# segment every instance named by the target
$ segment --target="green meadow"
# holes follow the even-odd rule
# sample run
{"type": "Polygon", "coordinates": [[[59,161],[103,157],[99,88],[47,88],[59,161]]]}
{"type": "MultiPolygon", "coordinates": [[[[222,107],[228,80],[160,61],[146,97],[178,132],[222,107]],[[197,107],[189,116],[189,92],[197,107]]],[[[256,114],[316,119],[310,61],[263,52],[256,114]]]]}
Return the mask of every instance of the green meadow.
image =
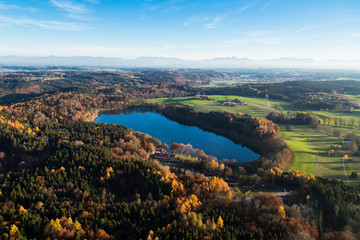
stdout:
{"type": "MultiPolygon", "coordinates": [[[[343,136],[351,132],[359,132],[359,126],[353,129],[345,128],[335,128],[332,126],[324,126],[320,125],[317,131],[313,130],[310,126],[299,125],[295,125],[293,131],[286,131],[286,125],[280,125],[281,132],[280,136],[289,144],[293,152],[293,157],[287,170],[297,170],[309,174],[316,175],[316,168],[318,176],[331,177],[347,181],[344,170],[343,163],[343,156],[348,153],[342,149],[342,138],[332,136],[333,131],[336,129],[340,130],[343,136]],[[325,154],[331,145],[337,147],[334,156],[328,156],[325,154]]],[[[199,96],[191,97],[167,98],[151,99],[147,100],[148,102],[165,104],[170,105],[182,105],[202,112],[219,111],[225,111],[233,113],[243,113],[258,117],[266,117],[270,112],[275,111],[276,106],[279,105],[286,111],[296,111],[289,102],[284,101],[251,97],[215,95],[211,95],[212,100],[199,100],[199,96]],[[242,106],[223,106],[222,103],[226,100],[226,96],[229,99],[238,99],[248,102],[248,105],[242,106]]],[[[360,156],[351,156],[345,165],[349,178],[349,183],[359,183],[360,179],[350,179],[351,172],[360,171],[360,156]]],[[[311,112],[321,117],[323,115],[330,117],[341,117],[345,119],[355,118],[356,120],[360,119],[360,111],[356,110],[351,113],[334,113],[315,111],[311,112]]],[[[354,96],[354,100],[360,97],[354,96]]]]}
{"type": "Polygon", "coordinates": [[[266,100],[261,98],[249,97],[234,96],[230,95],[229,96],[217,95],[211,95],[212,100],[198,100],[199,96],[193,97],[165,98],[153,99],[147,100],[148,102],[165,104],[170,105],[181,105],[192,108],[198,111],[206,112],[215,111],[225,111],[233,113],[242,113],[247,114],[258,117],[266,117],[270,112],[275,111],[276,105],[279,105],[285,109],[289,109],[291,107],[291,103],[279,100],[266,100]],[[223,106],[222,103],[226,101],[226,97],[233,100],[238,99],[248,102],[248,105],[240,106],[239,105],[233,106],[223,106]]]}

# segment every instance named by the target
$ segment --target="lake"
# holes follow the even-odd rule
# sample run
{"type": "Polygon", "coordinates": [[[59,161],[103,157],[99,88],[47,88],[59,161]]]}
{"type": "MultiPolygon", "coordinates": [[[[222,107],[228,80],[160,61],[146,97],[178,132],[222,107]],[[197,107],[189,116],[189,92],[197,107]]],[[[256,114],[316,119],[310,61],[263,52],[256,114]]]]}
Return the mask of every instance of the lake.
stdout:
{"type": "Polygon", "coordinates": [[[162,143],[166,143],[169,147],[174,142],[192,145],[194,149],[201,149],[208,155],[216,156],[219,160],[226,159],[234,159],[238,162],[242,162],[251,161],[256,159],[260,156],[247,148],[235,143],[228,139],[210,132],[204,131],[196,126],[186,126],[170,120],[160,114],[153,112],[141,112],[134,110],[128,110],[124,113],[109,115],[104,113],[95,120],[96,123],[101,123],[120,124],[139,132],[142,132],[160,140],[162,143]]]}

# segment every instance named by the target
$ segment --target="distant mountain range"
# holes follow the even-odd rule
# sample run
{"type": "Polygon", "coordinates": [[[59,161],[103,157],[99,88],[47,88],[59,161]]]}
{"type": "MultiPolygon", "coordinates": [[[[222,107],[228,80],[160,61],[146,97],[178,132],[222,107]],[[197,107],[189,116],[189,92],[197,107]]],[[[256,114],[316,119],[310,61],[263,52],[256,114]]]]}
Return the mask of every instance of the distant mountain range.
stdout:
{"type": "Polygon", "coordinates": [[[302,69],[343,69],[360,70],[360,60],[345,61],[341,60],[316,61],[309,58],[283,58],[267,60],[254,60],[246,58],[228,57],[230,58],[218,58],[203,60],[185,60],[177,58],[155,57],[142,57],[135,59],[96,57],[83,56],[79,57],[59,57],[55,56],[37,57],[5,56],[0,56],[0,65],[42,66],[70,66],[109,67],[144,68],[197,68],[220,69],[260,68],[302,69]]]}

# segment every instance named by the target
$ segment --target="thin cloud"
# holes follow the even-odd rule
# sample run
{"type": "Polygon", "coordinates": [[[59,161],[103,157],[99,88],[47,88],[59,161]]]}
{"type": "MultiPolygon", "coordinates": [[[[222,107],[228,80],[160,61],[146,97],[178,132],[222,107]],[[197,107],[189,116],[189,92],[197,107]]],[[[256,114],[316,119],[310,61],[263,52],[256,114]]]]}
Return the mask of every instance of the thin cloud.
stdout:
{"type": "Polygon", "coordinates": [[[207,29],[212,29],[218,27],[218,25],[220,21],[230,17],[241,13],[250,8],[252,6],[249,4],[247,5],[246,5],[237,10],[233,11],[230,11],[226,12],[219,16],[214,18],[212,22],[204,24],[203,26],[207,29]]]}
{"type": "Polygon", "coordinates": [[[296,30],[296,31],[294,32],[299,33],[313,29],[318,27],[320,26],[314,25],[310,25],[312,26],[307,26],[296,30]]]}
{"type": "Polygon", "coordinates": [[[63,11],[68,13],[71,14],[84,14],[88,12],[88,11],[85,5],[83,4],[77,4],[69,1],[55,0],[51,0],[51,2],[53,5],[53,6],[57,7],[63,11]]]}
{"type": "Polygon", "coordinates": [[[16,5],[11,5],[0,3],[0,10],[22,10],[26,11],[35,12],[36,10],[36,8],[30,7],[23,7],[16,5]]]}
{"type": "Polygon", "coordinates": [[[171,0],[160,3],[155,3],[155,1],[151,0],[145,0],[145,2],[141,5],[146,9],[152,11],[156,11],[160,10],[167,11],[177,11],[182,10],[182,7],[178,4],[183,1],[181,0],[171,0]]]}
{"type": "Polygon", "coordinates": [[[202,17],[196,16],[198,17],[193,17],[187,20],[182,24],[185,26],[187,26],[198,23],[202,23],[208,20],[210,18],[206,17],[202,17]]]}
{"type": "Polygon", "coordinates": [[[182,8],[178,6],[172,6],[168,8],[171,10],[176,11],[178,11],[182,9],[182,8]]]}
{"type": "Polygon", "coordinates": [[[241,8],[237,11],[236,12],[236,13],[240,13],[246,10],[252,6],[249,4],[247,5],[246,5],[241,8]]]}
{"type": "Polygon", "coordinates": [[[274,31],[268,30],[266,31],[253,31],[248,33],[249,37],[252,38],[266,37],[271,36],[276,36],[284,32],[279,30],[274,31]]]}
{"type": "Polygon", "coordinates": [[[272,1],[268,1],[262,8],[261,11],[265,11],[271,4],[272,1]]]}
{"type": "Polygon", "coordinates": [[[14,25],[26,27],[35,27],[48,30],[55,30],[59,31],[61,30],[74,31],[78,31],[83,30],[87,28],[84,24],[70,22],[52,21],[43,20],[27,19],[18,19],[6,17],[0,17],[0,24],[10,25],[14,25]]]}
{"type": "Polygon", "coordinates": [[[221,17],[216,17],[212,22],[205,24],[204,25],[205,28],[207,29],[211,29],[216,28],[218,24],[221,19],[221,17]]]}
{"type": "Polygon", "coordinates": [[[83,0],[83,2],[94,4],[98,4],[101,2],[98,0],[83,0]]]}

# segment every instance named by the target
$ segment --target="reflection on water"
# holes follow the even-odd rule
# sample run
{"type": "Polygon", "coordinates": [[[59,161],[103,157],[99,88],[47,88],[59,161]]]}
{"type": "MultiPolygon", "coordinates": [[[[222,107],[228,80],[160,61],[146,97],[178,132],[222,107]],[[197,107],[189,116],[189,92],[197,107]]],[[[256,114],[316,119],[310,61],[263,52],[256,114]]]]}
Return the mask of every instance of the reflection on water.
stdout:
{"type": "Polygon", "coordinates": [[[155,109],[152,110],[148,108],[134,108],[132,109],[127,109],[109,114],[103,114],[96,119],[95,122],[118,124],[121,124],[136,131],[146,133],[156,138],[170,146],[174,142],[182,143],[186,144],[190,143],[195,148],[202,149],[206,154],[216,156],[219,160],[226,159],[234,159],[239,162],[251,161],[258,158],[260,156],[247,148],[233,142],[225,137],[219,136],[213,133],[207,132],[195,126],[186,126],[170,120],[163,116],[157,113],[155,109]]]}

